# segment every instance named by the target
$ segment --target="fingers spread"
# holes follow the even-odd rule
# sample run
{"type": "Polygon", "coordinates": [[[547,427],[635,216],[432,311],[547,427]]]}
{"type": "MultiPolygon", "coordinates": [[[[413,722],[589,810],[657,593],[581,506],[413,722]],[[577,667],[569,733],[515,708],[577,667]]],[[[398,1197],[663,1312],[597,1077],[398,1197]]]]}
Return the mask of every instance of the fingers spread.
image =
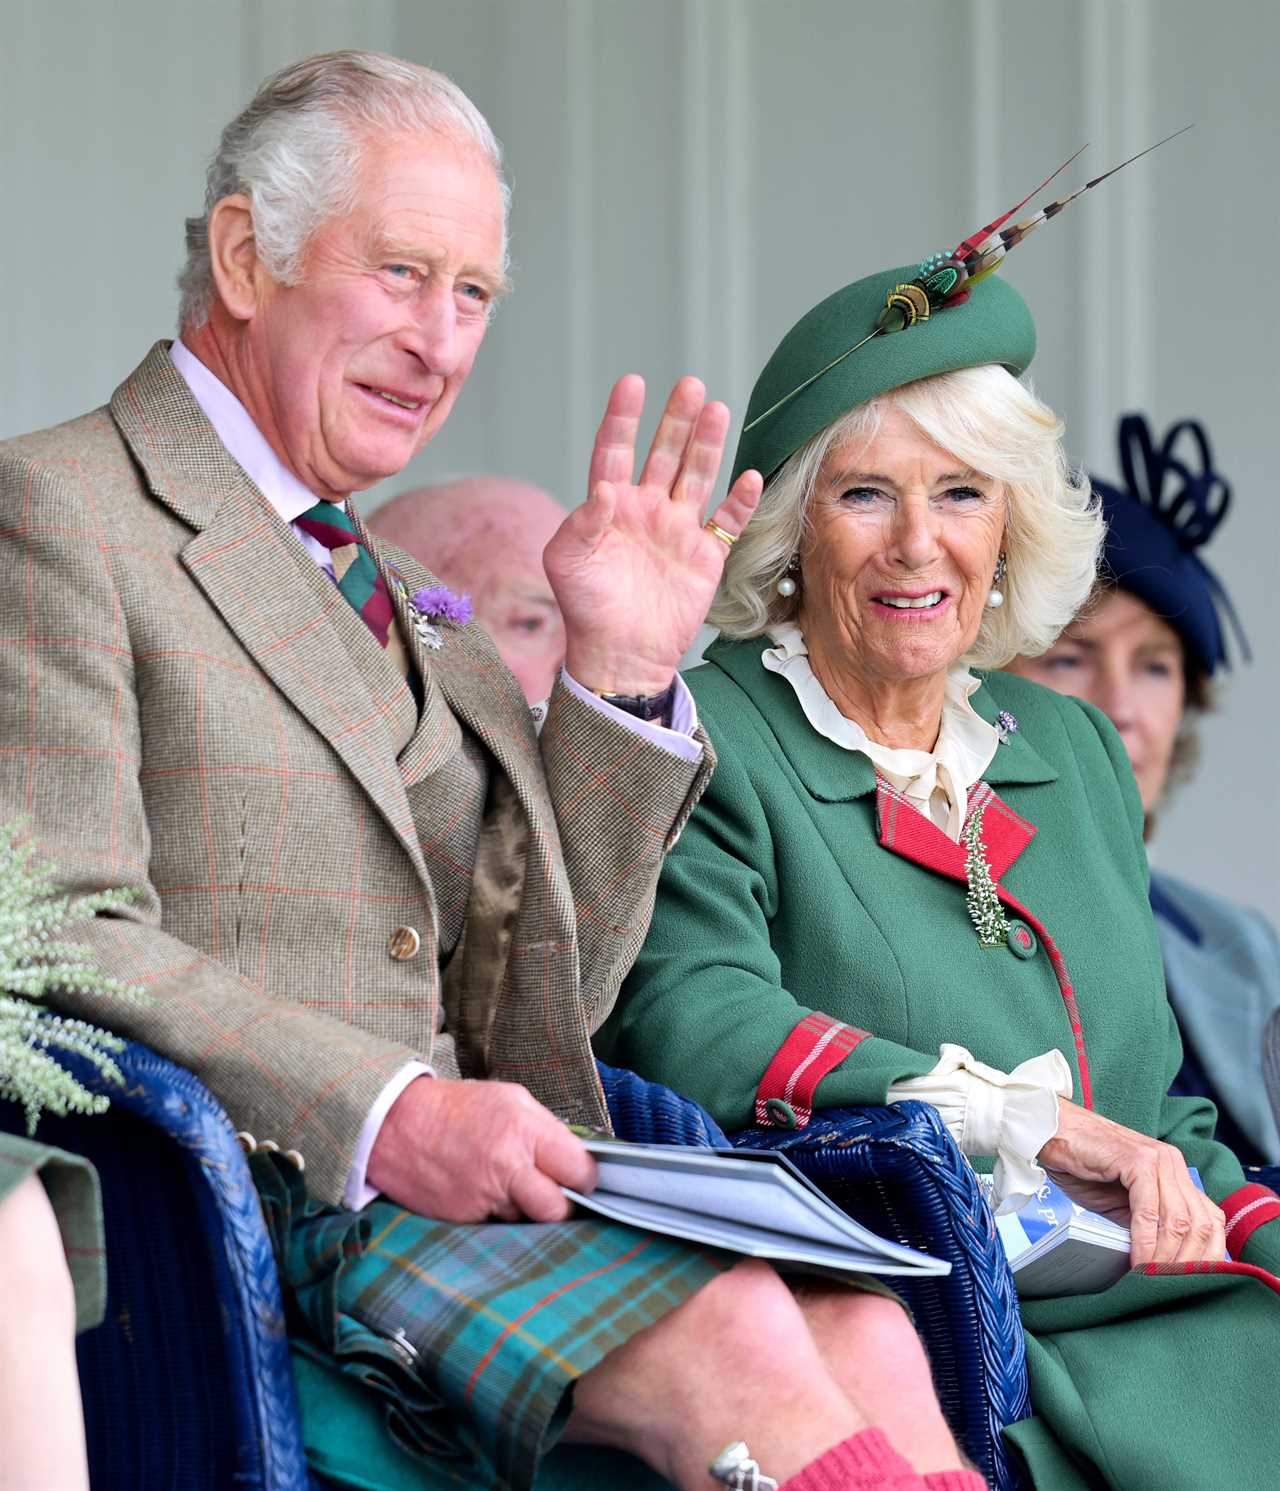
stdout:
{"type": "Polygon", "coordinates": [[[660,420],[640,478],[641,484],[659,486],[669,491],[673,488],[685,457],[685,453],[703,409],[706,389],[699,379],[689,376],[680,380],[672,391],[660,420]]]}
{"type": "Polygon", "coordinates": [[[601,480],[624,485],[631,482],[634,469],[635,447],[644,402],[645,382],[638,374],[628,374],[619,379],[614,386],[595,439],[588,479],[588,494],[593,493],[601,480]]]}
{"type": "Polygon", "coordinates": [[[744,530],[755,510],[760,499],[762,483],[758,473],[753,471],[743,473],[730,490],[726,498],[712,514],[712,521],[736,537],[744,530]]]}
{"type": "Polygon", "coordinates": [[[700,513],[705,506],[719,474],[730,417],[728,408],[723,403],[711,402],[702,409],[686,448],[684,461],[671,495],[673,501],[687,503],[700,513]]]}

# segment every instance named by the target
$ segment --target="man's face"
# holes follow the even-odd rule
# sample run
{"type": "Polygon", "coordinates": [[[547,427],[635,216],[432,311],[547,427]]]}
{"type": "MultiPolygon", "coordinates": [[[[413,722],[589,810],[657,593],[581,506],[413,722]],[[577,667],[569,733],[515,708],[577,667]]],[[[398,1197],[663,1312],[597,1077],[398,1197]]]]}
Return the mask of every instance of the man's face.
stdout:
{"type": "Polygon", "coordinates": [[[301,284],[287,288],[267,279],[249,327],[250,411],[288,467],[317,495],[336,499],[399,472],[443,425],[474,361],[485,332],[488,308],[503,285],[503,206],[497,175],[478,150],[442,137],[418,134],[375,141],[364,147],[355,209],[319,228],[307,248],[301,284]]]}

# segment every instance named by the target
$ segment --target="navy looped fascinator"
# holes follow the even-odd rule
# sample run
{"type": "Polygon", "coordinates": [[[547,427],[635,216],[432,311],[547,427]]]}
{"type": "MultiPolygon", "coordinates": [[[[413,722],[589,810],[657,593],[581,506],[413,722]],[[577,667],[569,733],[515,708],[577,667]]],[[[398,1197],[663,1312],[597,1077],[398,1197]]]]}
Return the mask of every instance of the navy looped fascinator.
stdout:
{"type": "Polygon", "coordinates": [[[1207,543],[1230,509],[1231,487],[1215,469],[1204,426],[1190,419],[1173,424],[1157,448],[1144,416],[1135,413],[1122,416],[1117,437],[1124,489],[1095,477],[1090,479],[1101,500],[1108,528],[1102,564],[1103,574],[1140,599],[1176,630],[1195,660],[1211,675],[1228,661],[1220,612],[1228,616],[1244,659],[1251,657],[1247,639],[1225,588],[1196,552],[1207,543]],[[1174,455],[1181,442],[1182,455],[1174,455]]]}

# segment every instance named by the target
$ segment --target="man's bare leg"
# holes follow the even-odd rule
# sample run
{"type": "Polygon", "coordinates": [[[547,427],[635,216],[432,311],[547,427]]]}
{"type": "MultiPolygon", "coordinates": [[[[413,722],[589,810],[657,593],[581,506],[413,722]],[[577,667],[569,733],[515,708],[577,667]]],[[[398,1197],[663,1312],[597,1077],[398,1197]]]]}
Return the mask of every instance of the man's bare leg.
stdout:
{"type": "Polygon", "coordinates": [[[806,1280],[795,1289],[804,1320],[834,1380],[870,1423],[881,1427],[895,1448],[922,1475],[966,1466],[939,1406],[923,1344],[904,1309],[891,1299],[838,1285],[806,1280]]]}
{"type": "Polygon", "coordinates": [[[715,1279],[663,1319],[633,1337],[578,1380],[566,1439],[621,1448],[641,1459],[684,1491],[710,1491],[709,1462],[731,1441],[743,1439],[764,1472],[781,1482],[868,1424],[832,1374],[792,1292],[768,1265],[746,1260],[715,1279]]]}

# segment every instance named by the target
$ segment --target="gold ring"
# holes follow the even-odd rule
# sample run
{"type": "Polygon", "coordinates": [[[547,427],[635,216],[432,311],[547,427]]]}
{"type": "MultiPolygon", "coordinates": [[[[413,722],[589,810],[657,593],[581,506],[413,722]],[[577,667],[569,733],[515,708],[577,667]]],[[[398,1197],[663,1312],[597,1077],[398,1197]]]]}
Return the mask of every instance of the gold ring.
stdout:
{"type": "Polygon", "coordinates": [[[725,543],[727,547],[731,548],[737,540],[737,536],[731,534],[713,520],[709,519],[703,524],[706,530],[725,543]]]}

